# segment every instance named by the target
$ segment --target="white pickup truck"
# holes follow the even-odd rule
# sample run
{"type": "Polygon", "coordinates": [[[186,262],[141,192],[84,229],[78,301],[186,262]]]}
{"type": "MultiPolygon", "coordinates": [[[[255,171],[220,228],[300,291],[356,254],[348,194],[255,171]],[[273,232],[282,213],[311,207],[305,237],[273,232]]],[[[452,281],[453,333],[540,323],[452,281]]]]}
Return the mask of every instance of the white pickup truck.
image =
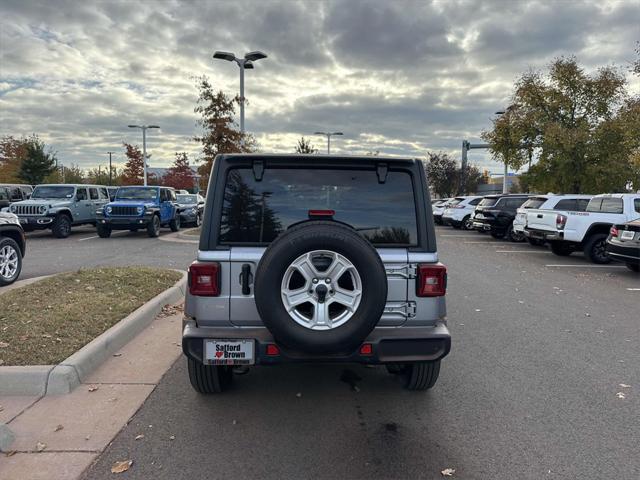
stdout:
{"type": "Polygon", "coordinates": [[[587,258],[594,263],[602,264],[611,262],[605,251],[607,237],[611,226],[615,224],[620,224],[640,218],[640,193],[634,194],[603,194],[594,196],[590,201],[585,211],[568,211],[531,209],[527,211],[526,226],[523,233],[529,238],[549,242],[552,252],[557,255],[566,256],[577,250],[582,250],[587,258]]]}

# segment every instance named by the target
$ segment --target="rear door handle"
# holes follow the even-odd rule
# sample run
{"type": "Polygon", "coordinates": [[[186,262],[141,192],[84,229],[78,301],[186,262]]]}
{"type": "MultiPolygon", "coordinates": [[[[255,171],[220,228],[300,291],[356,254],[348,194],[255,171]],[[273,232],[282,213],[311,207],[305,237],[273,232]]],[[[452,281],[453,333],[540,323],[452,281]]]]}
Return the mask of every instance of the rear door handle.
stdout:
{"type": "Polygon", "coordinates": [[[253,276],[251,272],[251,264],[243,264],[241,270],[240,278],[240,282],[242,287],[242,295],[250,295],[251,292],[250,285],[253,281],[253,276]]]}

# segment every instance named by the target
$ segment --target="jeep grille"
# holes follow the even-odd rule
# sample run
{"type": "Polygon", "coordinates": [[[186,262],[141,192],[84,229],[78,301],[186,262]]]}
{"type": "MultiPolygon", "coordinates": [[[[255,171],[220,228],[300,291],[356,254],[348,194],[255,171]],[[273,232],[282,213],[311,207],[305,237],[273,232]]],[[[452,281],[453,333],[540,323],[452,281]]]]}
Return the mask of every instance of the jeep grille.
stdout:
{"type": "Polygon", "coordinates": [[[128,206],[113,206],[112,208],[111,215],[114,216],[136,216],[138,215],[137,208],[138,207],[128,206]]]}
{"type": "Polygon", "coordinates": [[[14,213],[18,215],[41,216],[40,209],[40,205],[15,205],[15,211],[14,213]]]}

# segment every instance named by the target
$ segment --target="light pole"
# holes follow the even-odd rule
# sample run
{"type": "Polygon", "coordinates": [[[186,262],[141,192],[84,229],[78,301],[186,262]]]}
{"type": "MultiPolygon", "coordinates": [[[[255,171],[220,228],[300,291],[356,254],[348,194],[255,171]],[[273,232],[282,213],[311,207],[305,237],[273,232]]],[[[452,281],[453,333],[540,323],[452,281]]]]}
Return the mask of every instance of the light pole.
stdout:
{"type": "Polygon", "coordinates": [[[112,154],[116,152],[109,151],[105,153],[108,153],[109,155],[109,186],[113,185],[112,184],[112,154]]]}
{"type": "Polygon", "coordinates": [[[326,136],[327,138],[327,154],[331,154],[330,153],[331,136],[337,135],[341,136],[345,135],[341,132],[314,132],[314,135],[319,135],[326,136]]]}
{"type": "Polygon", "coordinates": [[[146,143],[146,129],[157,129],[161,127],[154,125],[128,125],[129,128],[138,128],[142,130],[143,138],[143,156],[144,178],[144,186],[147,186],[147,166],[146,143]]]}
{"type": "Polygon", "coordinates": [[[216,51],[213,56],[214,59],[220,59],[228,61],[235,61],[240,69],[240,124],[241,132],[245,133],[245,119],[244,106],[245,102],[244,91],[244,69],[254,69],[253,61],[254,62],[261,59],[267,58],[266,54],[260,51],[253,51],[245,54],[243,58],[237,58],[234,53],[220,51],[216,51]]]}
{"type": "MultiPolygon", "coordinates": [[[[505,157],[504,173],[503,180],[503,194],[508,193],[507,185],[508,167],[508,162],[507,164],[508,159],[509,158],[505,157]]],[[[505,115],[504,114],[508,111],[510,107],[505,111],[498,111],[494,113],[499,116],[505,115]]],[[[509,135],[509,126],[507,122],[507,135],[509,135]]],[[[510,138],[509,140],[509,149],[510,147],[510,138]]]]}

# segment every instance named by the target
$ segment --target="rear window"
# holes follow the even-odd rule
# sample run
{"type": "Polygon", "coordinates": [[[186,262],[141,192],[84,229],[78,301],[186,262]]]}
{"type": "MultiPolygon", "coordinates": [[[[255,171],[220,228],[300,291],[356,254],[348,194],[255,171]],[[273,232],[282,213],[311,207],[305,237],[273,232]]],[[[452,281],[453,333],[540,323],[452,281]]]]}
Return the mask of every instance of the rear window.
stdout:
{"type": "Polygon", "coordinates": [[[545,202],[547,199],[545,198],[536,197],[528,199],[523,205],[522,203],[522,208],[527,209],[537,209],[541,207],[545,202]]]}
{"type": "Polygon", "coordinates": [[[220,231],[220,244],[244,243],[261,244],[270,242],[291,225],[308,219],[308,210],[335,210],[334,219],[351,225],[363,236],[375,245],[416,245],[418,241],[412,178],[408,172],[389,171],[385,184],[379,184],[376,170],[331,170],[303,168],[266,169],[262,181],[256,181],[252,169],[238,168],[229,172],[225,189],[220,231]]]}
{"type": "Polygon", "coordinates": [[[593,198],[589,203],[585,211],[592,212],[611,213],[618,214],[623,213],[623,199],[615,197],[601,197],[597,198],[593,198]]]}
{"type": "Polygon", "coordinates": [[[449,206],[453,206],[457,205],[463,201],[465,199],[463,198],[454,198],[454,199],[449,202],[448,201],[449,206]]]}
{"type": "Polygon", "coordinates": [[[484,198],[479,204],[479,206],[494,206],[497,202],[499,198],[484,198]]]}

